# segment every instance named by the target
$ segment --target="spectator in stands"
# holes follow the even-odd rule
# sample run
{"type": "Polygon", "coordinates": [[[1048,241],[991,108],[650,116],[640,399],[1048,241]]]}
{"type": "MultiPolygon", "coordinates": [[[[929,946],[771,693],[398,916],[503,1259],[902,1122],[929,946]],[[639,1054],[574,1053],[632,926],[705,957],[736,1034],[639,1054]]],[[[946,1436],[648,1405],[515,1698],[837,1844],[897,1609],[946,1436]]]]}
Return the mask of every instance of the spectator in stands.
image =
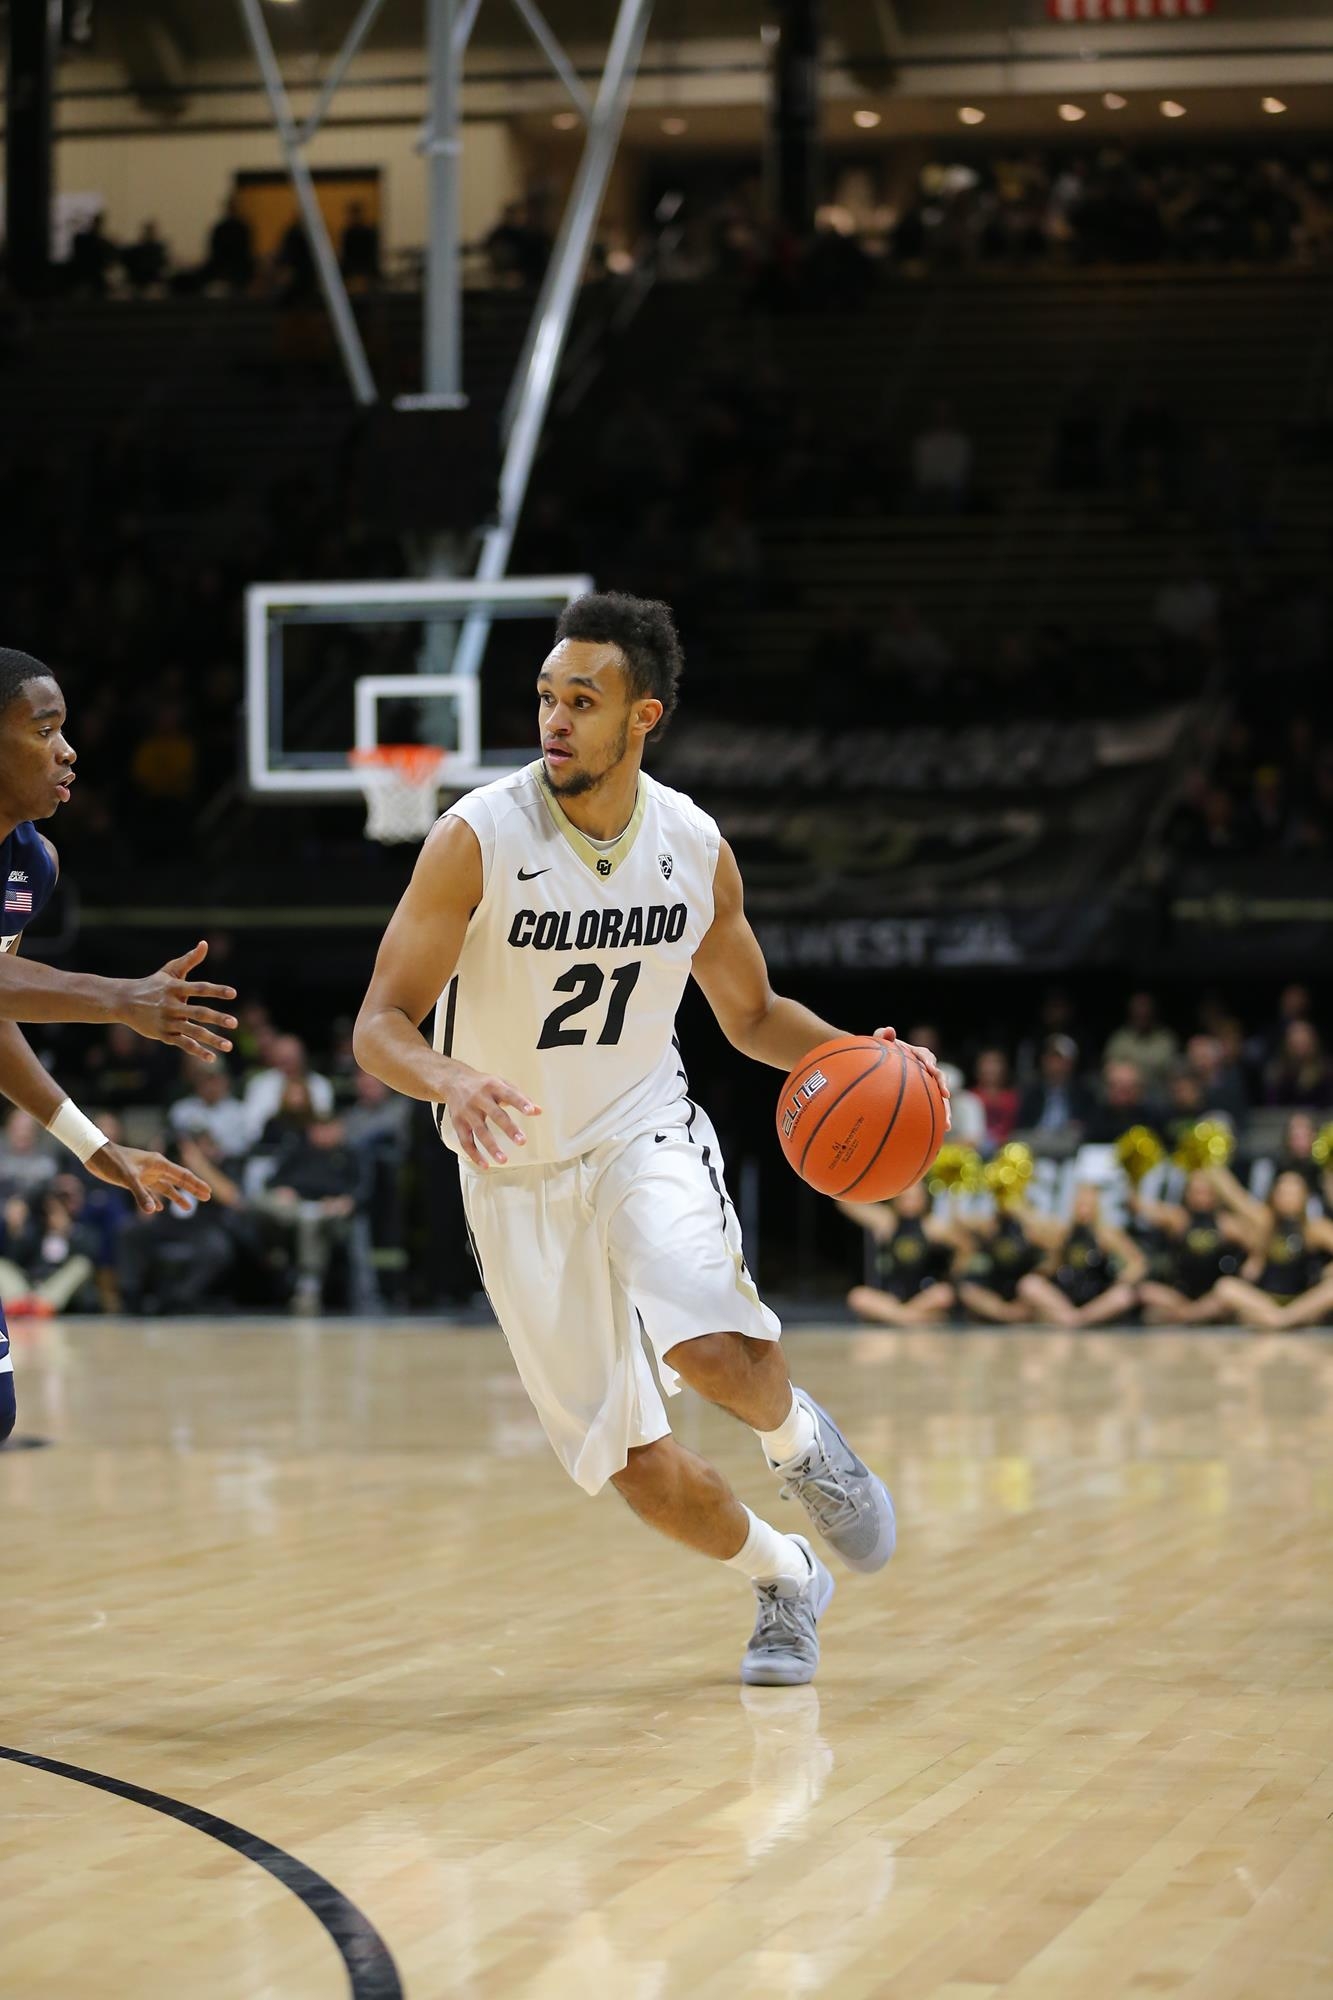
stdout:
{"type": "Polygon", "coordinates": [[[121,1231],[118,1249],[118,1283],[124,1310],[148,1316],[191,1314],[210,1302],[226,1300],[226,1286],[238,1259],[217,1186],[199,1165],[199,1141],[189,1141],[191,1169],[210,1181],[212,1201],[202,1205],[189,1196],[153,1217],[133,1216],[121,1231]]]}
{"type": "Polygon", "coordinates": [[[237,1009],[238,1026],[233,1036],[234,1052],[244,1070],[250,1072],[272,1066],[272,1046],[277,1034],[268,1007],[261,1001],[251,999],[240,1002],[237,1009]]]}
{"type": "Polygon", "coordinates": [[[350,1299],[354,1312],[372,1312],[379,1304],[366,1233],[353,1228],[364,1177],[340,1121],[324,1118],[288,1135],[278,1151],[271,1182],[253,1204],[260,1213],[295,1238],[298,1274],[293,1309],[307,1313],[319,1311],[332,1249],[342,1243],[348,1250],[350,1299]]]}
{"type": "MultiPolygon", "coordinates": [[[[1315,1151],[1319,1130],[1315,1116],[1304,1110],[1293,1112],[1286,1121],[1279,1146],[1259,1162],[1259,1169],[1251,1183],[1252,1191],[1260,1198],[1265,1197],[1276,1176],[1287,1171],[1301,1174],[1313,1192],[1333,1192],[1333,1180],[1329,1163],[1317,1161],[1315,1151]]],[[[1326,1199],[1325,1206],[1333,1213],[1326,1199]]]]}
{"type": "Polygon", "coordinates": [[[140,295],[161,287],[166,279],[169,262],[167,248],[160,236],[155,223],[150,220],[144,222],[138,238],[122,252],[122,262],[129,284],[135,293],[140,295]]]}
{"type": "Polygon", "coordinates": [[[46,1317],[66,1309],[95,1273],[90,1237],[77,1226],[69,1203],[62,1192],[50,1186],[28,1198],[12,1194],[0,1210],[0,1289],[11,1313],[46,1317]]]}
{"type": "Polygon", "coordinates": [[[1156,999],[1152,993],[1140,989],[1129,996],[1125,1021],[1109,1037],[1103,1052],[1103,1064],[1126,1062],[1136,1065],[1142,1074],[1148,1092],[1156,1096],[1164,1087],[1178,1055],[1180,1042],[1174,1032],[1159,1020],[1156,999]]]}
{"type": "Polygon", "coordinates": [[[1185,1063],[1197,1081],[1205,1117],[1223,1117],[1237,1132],[1242,1128],[1248,1115],[1248,1095],[1243,1074],[1238,1064],[1230,1059],[1220,1037],[1208,1034],[1197,1034],[1190,1037],[1185,1046],[1185,1063]]]}
{"type": "Polygon", "coordinates": [[[959,423],[951,403],[943,400],[937,404],[932,423],[917,434],[912,447],[912,473],[914,489],[919,502],[929,510],[946,512],[963,512],[969,504],[973,493],[975,450],[972,439],[959,423]]]}
{"type": "Polygon", "coordinates": [[[1019,1120],[1020,1099],[1018,1091],[1010,1082],[1008,1060],[1002,1049],[992,1047],[979,1051],[976,1061],[973,1088],[983,1107],[986,1123],[986,1135],[992,1147],[1002,1146],[1011,1138],[1019,1120]]]}
{"type": "Polygon", "coordinates": [[[130,770],[133,783],[143,799],[160,808],[180,808],[189,802],[196,788],[199,754],[197,740],[188,727],[183,705],[171,700],[160,705],[148,733],[138,743],[132,754],[130,770]]]}
{"type": "Polygon", "coordinates": [[[1212,651],[1217,645],[1220,597],[1216,584],[1204,574],[1200,562],[1186,551],[1176,558],[1154,598],[1153,619],[1157,630],[1175,646],[1195,652],[1212,651]]]}
{"type": "Polygon", "coordinates": [[[274,258],[274,271],[281,284],[280,303],[289,306],[305,304],[314,298],[316,289],[316,267],[308,236],[302,219],[298,216],[289,225],[282,238],[274,258]]]}
{"type": "Polygon", "coordinates": [[[754,527],[734,502],[723,502],[701,528],[695,542],[694,568],[703,600],[714,608],[737,609],[752,605],[757,601],[762,571],[762,547],[754,527]]]}
{"type": "Polygon", "coordinates": [[[189,1093],[174,1104],[169,1111],[169,1124],[173,1134],[196,1137],[205,1132],[216,1145],[219,1159],[225,1163],[241,1160],[252,1141],[252,1120],[246,1105],[236,1096],[225,1060],[219,1056],[210,1064],[194,1058],[186,1058],[182,1066],[182,1076],[189,1093]]]}
{"type": "Polygon", "coordinates": [[[222,213],[210,232],[208,254],[202,275],[205,283],[217,284],[237,293],[249,290],[256,274],[252,227],[241,213],[236,199],[231,196],[224,205],[222,213]]]}
{"type": "Polygon", "coordinates": [[[1155,1128],[1161,1121],[1160,1105],[1149,1092],[1143,1070],[1134,1062],[1120,1059],[1105,1061],[1101,1077],[1099,1099],[1085,1124],[1085,1137],[1095,1143],[1111,1144],[1134,1125],[1145,1125],[1155,1128]]]}
{"type": "Polygon", "coordinates": [[[1333,1103],[1333,1074],[1318,1031],[1308,1020],[1296,1019],[1288,1022],[1283,1035],[1280,1052],[1268,1065],[1265,1074],[1265,1098],[1269,1104],[1324,1108],[1333,1103]]]}
{"type": "Polygon", "coordinates": [[[258,1139],[281,1106],[286,1085],[293,1081],[303,1082],[308,1089],[310,1105],[315,1116],[326,1120],[332,1116],[334,1105],[333,1089],[329,1079],[310,1070],[308,1051],[299,1036],[281,1033],[272,1040],[270,1066],[251,1077],[246,1086],[244,1100],[253,1138],[258,1139]]]}
{"type": "Polygon", "coordinates": [[[100,1112],[158,1105],[170,1091],[174,1080],[177,1059],[165,1045],[147,1042],[122,1023],[115,1023],[86,1050],[83,1061],[83,1097],[100,1112]]]}
{"type": "Polygon", "coordinates": [[[1050,1150],[1070,1151],[1081,1141],[1086,1124],[1094,1108],[1077,1075],[1078,1047],[1067,1034],[1048,1035],[1041,1050],[1039,1077],[1025,1088],[1019,1106],[1018,1127],[1050,1150]]]}
{"type": "Polygon", "coordinates": [[[69,265],[70,282],[74,291],[100,296],[107,292],[107,276],[118,259],[117,247],[103,232],[104,215],[99,210],[72,238],[69,265]]]}
{"type": "Polygon", "coordinates": [[[382,1159],[395,1168],[406,1160],[411,1112],[408,1100],[388,1088],[381,1080],[359,1069],[355,1076],[355,1102],[343,1115],[342,1122],[347,1141],[354,1151],[374,1159],[382,1159]]]}
{"type": "Polygon", "coordinates": [[[926,622],[911,599],[901,598],[895,600],[877,646],[878,655],[890,669],[901,674],[918,688],[934,693],[939,690],[940,678],[952,664],[952,653],[942,637],[926,622]]]}
{"type": "Polygon", "coordinates": [[[33,1201],[49,1183],[58,1171],[54,1146],[28,1113],[16,1108],[9,1112],[0,1135],[0,1199],[17,1195],[33,1201]]]}
{"type": "Polygon", "coordinates": [[[1168,1150],[1174,1150],[1188,1130],[1205,1118],[1206,1112],[1203,1088],[1200,1079],[1183,1060],[1173,1070],[1168,1080],[1165,1109],[1163,1115],[1163,1134],[1168,1150]]]}
{"type": "Polygon", "coordinates": [[[1070,995],[1063,986],[1046,989],[1039,1008],[1035,1034],[1026,1035],[1019,1043],[1016,1054],[1016,1073],[1019,1086],[1025,1087],[1040,1075],[1042,1054],[1049,1038],[1057,1035],[1072,1038],[1077,1022],[1077,1013],[1070,995]]]}
{"type": "Polygon", "coordinates": [[[1278,849],[1288,845],[1291,828],[1284,775],[1280,767],[1272,763],[1258,766],[1253,775],[1242,821],[1244,845],[1251,850],[1278,849]]]}
{"type": "Polygon", "coordinates": [[[340,247],[341,270],[350,290],[368,290],[377,285],[381,277],[381,252],[379,227],[369,220],[363,202],[354,201],[349,204],[340,247]]]}

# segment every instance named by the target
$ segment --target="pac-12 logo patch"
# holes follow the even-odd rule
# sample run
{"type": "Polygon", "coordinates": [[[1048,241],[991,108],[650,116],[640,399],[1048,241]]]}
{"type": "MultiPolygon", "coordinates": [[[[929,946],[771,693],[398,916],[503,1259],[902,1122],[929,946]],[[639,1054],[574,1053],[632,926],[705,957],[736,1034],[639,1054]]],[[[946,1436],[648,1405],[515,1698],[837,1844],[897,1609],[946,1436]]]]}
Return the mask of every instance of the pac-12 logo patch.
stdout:
{"type": "Polygon", "coordinates": [[[599,859],[596,864],[597,871],[599,875],[604,877],[609,875],[612,871],[612,861],[608,858],[604,857],[599,859]]]}
{"type": "Polygon", "coordinates": [[[673,870],[673,858],[671,854],[666,852],[660,852],[658,858],[659,864],[665,880],[670,880],[673,870]]]}

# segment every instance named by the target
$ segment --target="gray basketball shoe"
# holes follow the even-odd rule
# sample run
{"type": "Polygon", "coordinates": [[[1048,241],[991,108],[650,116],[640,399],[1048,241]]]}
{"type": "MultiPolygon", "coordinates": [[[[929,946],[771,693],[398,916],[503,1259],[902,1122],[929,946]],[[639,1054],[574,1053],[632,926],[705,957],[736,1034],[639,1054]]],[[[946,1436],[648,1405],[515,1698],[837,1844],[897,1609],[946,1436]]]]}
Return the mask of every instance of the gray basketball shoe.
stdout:
{"type": "Polygon", "coordinates": [[[816,1435],[813,1445],[799,1457],[772,1468],[783,1477],[782,1497],[798,1499],[819,1533],[851,1569],[867,1574],[879,1570],[890,1560],[896,1544],[896,1525],[892,1500],[883,1482],[857,1457],[830,1416],[805,1391],[795,1387],[794,1394],[815,1418],[816,1435]]]}
{"type": "Polygon", "coordinates": [[[798,1535],[790,1538],[799,1544],[811,1563],[811,1576],[804,1586],[787,1579],[753,1583],[759,1605],[755,1628],[741,1663],[741,1681],[747,1685],[788,1686],[808,1684],[814,1677],[821,1653],[816,1625],[836,1589],[832,1575],[812,1551],[806,1538],[798,1535]]]}

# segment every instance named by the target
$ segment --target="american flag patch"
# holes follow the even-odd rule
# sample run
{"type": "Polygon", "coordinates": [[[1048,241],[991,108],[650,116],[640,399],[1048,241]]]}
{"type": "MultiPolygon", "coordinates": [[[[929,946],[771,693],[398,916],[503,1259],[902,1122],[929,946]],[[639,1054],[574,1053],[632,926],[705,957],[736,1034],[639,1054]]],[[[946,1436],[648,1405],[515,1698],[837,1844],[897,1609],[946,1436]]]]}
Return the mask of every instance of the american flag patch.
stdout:
{"type": "Polygon", "coordinates": [[[33,898],[31,889],[20,889],[7,886],[4,904],[4,914],[32,914],[33,898]]]}

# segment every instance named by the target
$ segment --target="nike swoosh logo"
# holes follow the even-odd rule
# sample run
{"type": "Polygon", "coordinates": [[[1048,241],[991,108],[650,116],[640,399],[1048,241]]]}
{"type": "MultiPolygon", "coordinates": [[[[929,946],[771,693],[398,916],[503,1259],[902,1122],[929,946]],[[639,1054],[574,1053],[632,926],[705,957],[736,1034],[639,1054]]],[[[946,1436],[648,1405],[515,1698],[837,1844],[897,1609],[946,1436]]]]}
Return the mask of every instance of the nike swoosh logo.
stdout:
{"type": "Polygon", "coordinates": [[[539,870],[526,872],[521,867],[517,872],[517,879],[521,882],[527,882],[546,872],[550,872],[550,866],[539,870]]]}

